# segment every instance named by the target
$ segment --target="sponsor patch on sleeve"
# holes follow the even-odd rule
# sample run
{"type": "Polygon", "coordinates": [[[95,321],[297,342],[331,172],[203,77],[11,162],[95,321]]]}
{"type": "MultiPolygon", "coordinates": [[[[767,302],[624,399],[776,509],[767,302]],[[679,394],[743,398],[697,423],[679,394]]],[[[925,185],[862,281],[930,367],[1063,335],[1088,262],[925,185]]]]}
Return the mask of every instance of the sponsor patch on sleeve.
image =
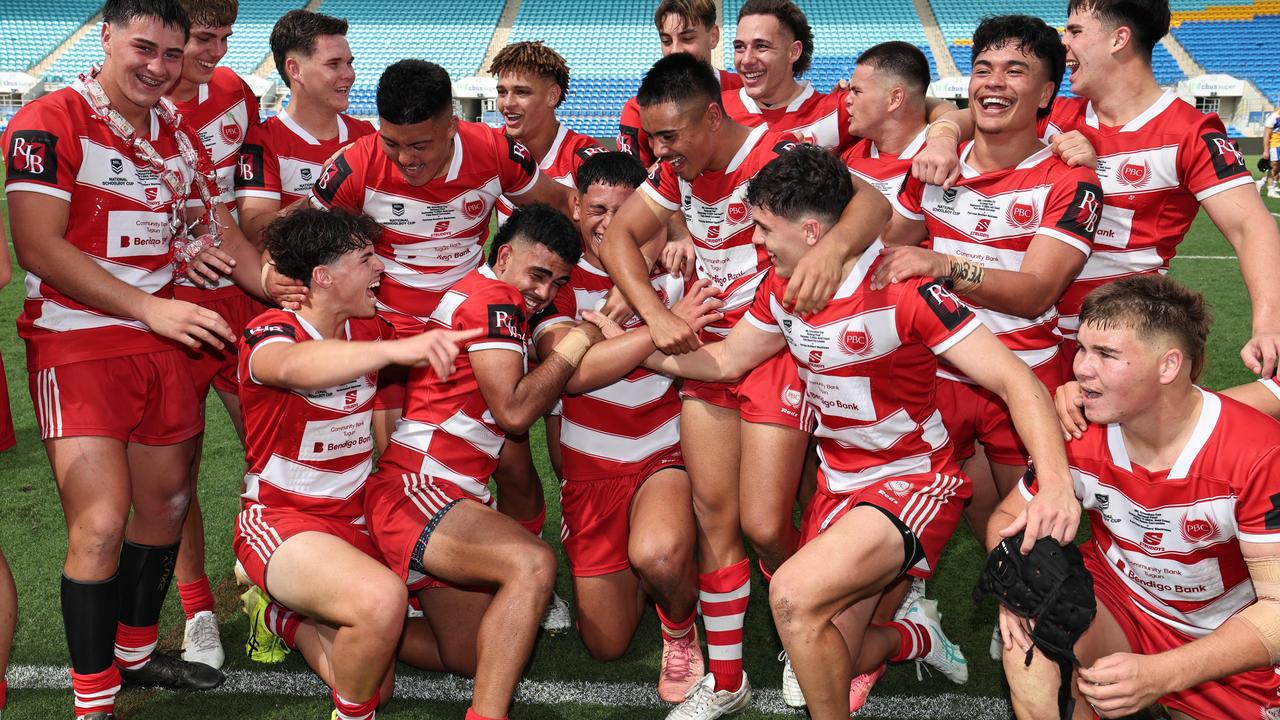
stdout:
{"type": "Polygon", "coordinates": [[[523,330],[524,322],[524,317],[522,309],[513,304],[491,304],[487,306],[488,328],[487,339],[493,339],[512,340],[523,343],[525,339],[523,330]]]}
{"type": "Polygon", "coordinates": [[[639,128],[623,125],[619,129],[619,134],[617,140],[617,144],[618,150],[639,157],[640,155],[639,128]]]}
{"type": "Polygon", "coordinates": [[[524,144],[504,133],[507,144],[510,159],[519,165],[527,175],[532,176],[537,173],[537,165],[530,151],[526,148],[524,144]]]}
{"type": "Polygon", "coordinates": [[[919,287],[918,291],[940,322],[949,330],[955,330],[972,315],[970,309],[958,300],[954,294],[950,291],[939,281],[935,281],[919,287]]]}
{"type": "Polygon", "coordinates": [[[586,146],[575,151],[575,155],[579,158],[580,161],[585,161],[594,155],[608,151],[603,147],[598,145],[586,146]]]}
{"type": "Polygon", "coordinates": [[[1072,202],[1055,225],[1060,229],[1077,236],[1092,239],[1095,235],[1102,214],[1103,194],[1102,189],[1094,183],[1078,181],[1072,202]]]}
{"type": "Polygon", "coordinates": [[[780,155],[792,150],[800,144],[800,140],[792,136],[782,140],[776,143],[773,148],[774,155],[780,155]]]}
{"type": "Polygon", "coordinates": [[[1201,139],[1205,144],[1213,165],[1217,179],[1227,179],[1248,172],[1245,164],[1244,157],[1235,144],[1225,134],[1216,132],[1202,134],[1201,139]]]}
{"type": "Polygon", "coordinates": [[[57,185],[57,165],[56,148],[58,137],[44,130],[17,130],[12,133],[6,156],[9,181],[20,180],[30,180],[57,185]]]}
{"type": "Polygon", "coordinates": [[[327,205],[333,203],[337,193],[343,182],[352,174],[352,170],[346,159],[344,154],[335,159],[332,163],[325,167],[314,186],[314,193],[327,205]]]}
{"type": "Polygon", "coordinates": [[[236,188],[261,188],[265,187],[264,173],[263,146],[256,144],[245,143],[241,147],[236,170],[235,183],[236,188]]]}
{"type": "Polygon", "coordinates": [[[296,331],[293,326],[281,323],[270,324],[252,327],[247,327],[244,331],[245,342],[251,348],[270,337],[284,337],[290,340],[296,340],[296,331]]]}
{"type": "Polygon", "coordinates": [[[653,169],[648,173],[647,182],[656,190],[661,188],[661,170],[664,165],[660,163],[655,165],[653,169]]]}

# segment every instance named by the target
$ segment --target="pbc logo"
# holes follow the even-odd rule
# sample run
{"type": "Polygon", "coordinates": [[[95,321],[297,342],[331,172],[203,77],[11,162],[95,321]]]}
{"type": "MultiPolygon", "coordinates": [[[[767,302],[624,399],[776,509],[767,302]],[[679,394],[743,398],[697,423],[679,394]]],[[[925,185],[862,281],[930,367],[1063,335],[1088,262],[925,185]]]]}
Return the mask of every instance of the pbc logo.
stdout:
{"type": "Polygon", "coordinates": [[[1184,540],[1190,543],[1198,543],[1215,539],[1218,534],[1218,529],[1211,519],[1205,518],[1201,519],[1197,518],[1184,517],[1181,524],[1181,534],[1184,540]]]}
{"type": "Polygon", "coordinates": [[[1126,159],[1121,165],[1116,178],[1119,183],[1135,188],[1140,188],[1145,186],[1150,180],[1150,170],[1146,163],[1139,161],[1130,161],[1126,159]]]}
{"type": "Polygon", "coordinates": [[[813,350],[809,352],[807,361],[809,365],[816,366],[821,364],[823,355],[823,351],[819,350],[813,350]]]}
{"type": "Polygon", "coordinates": [[[56,181],[57,170],[55,149],[58,138],[50,133],[36,130],[20,130],[13,133],[8,153],[9,179],[32,179],[52,182],[56,181]]]}
{"type": "Polygon", "coordinates": [[[903,497],[911,490],[911,485],[909,481],[899,479],[887,481],[886,485],[889,490],[899,497],[903,497]]]}
{"type": "Polygon", "coordinates": [[[121,174],[123,170],[123,160],[119,158],[114,158],[110,159],[110,168],[114,174],[121,174]]]}
{"type": "Polygon", "coordinates": [[[841,347],[849,354],[860,356],[866,355],[872,351],[874,345],[873,340],[869,333],[865,330],[850,327],[844,331],[840,339],[841,347]]]}
{"type": "Polygon", "coordinates": [[[392,203],[391,209],[393,216],[398,217],[402,217],[405,213],[405,207],[403,203],[392,203]]]}
{"type": "Polygon", "coordinates": [[[1019,200],[1014,202],[1006,213],[1006,220],[1013,226],[1026,229],[1033,227],[1038,224],[1039,216],[1033,204],[1019,200]]]}
{"type": "Polygon", "coordinates": [[[484,212],[484,201],[480,198],[463,201],[463,213],[470,219],[476,219],[484,212]]]}
{"type": "Polygon", "coordinates": [[[445,219],[444,221],[438,221],[433,228],[433,234],[438,235],[442,235],[447,233],[451,222],[445,219]]]}
{"type": "Polygon", "coordinates": [[[990,222],[989,218],[981,218],[977,223],[974,229],[974,233],[987,233],[989,228],[990,222]]]}
{"type": "Polygon", "coordinates": [[[1163,533],[1156,531],[1144,532],[1141,541],[1142,545],[1151,549],[1159,549],[1163,538],[1163,533]]]}
{"type": "Polygon", "coordinates": [[[800,406],[802,395],[801,391],[788,386],[783,391],[781,397],[782,401],[787,407],[796,408],[800,406]]]}
{"type": "Polygon", "coordinates": [[[243,137],[243,130],[237,123],[222,124],[220,128],[222,137],[228,144],[235,145],[239,145],[243,137]]]}
{"type": "Polygon", "coordinates": [[[741,202],[729,203],[727,210],[727,217],[730,223],[738,224],[746,221],[749,217],[749,210],[746,204],[741,202]]]}

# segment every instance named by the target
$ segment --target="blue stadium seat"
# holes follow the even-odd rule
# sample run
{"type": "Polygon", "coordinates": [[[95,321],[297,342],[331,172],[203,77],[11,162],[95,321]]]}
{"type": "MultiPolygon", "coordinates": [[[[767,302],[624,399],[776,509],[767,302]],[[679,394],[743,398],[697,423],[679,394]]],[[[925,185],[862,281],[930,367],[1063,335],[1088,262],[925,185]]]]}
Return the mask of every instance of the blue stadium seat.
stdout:
{"type": "Polygon", "coordinates": [[[101,6],[100,0],[41,0],[35,3],[24,0],[0,0],[0,71],[25,71],[42,60],[98,11],[101,6]]]}
{"type": "Polygon", "coordinates": [[[1280,74],[1266,61],[1280,31],[1280,15],[1260,15],[1251,20],[1187,21],[1173,31],[1176,38],[1208,72],[1228,74],[1238,78],[1252,80],[1265,95],[1273,100],[1280,99],[1280,74]]]}

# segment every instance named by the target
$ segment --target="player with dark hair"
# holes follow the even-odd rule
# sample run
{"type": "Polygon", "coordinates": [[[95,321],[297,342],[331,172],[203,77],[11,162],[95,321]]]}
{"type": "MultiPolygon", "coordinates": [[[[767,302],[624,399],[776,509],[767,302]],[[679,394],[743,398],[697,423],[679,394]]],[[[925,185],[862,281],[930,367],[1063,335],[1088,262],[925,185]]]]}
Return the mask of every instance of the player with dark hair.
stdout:
{"type": "Polygon", "coordinates": [[[345,37],[348,28],[347,21],[297,8],[284,14],[274,26],[269,40],[277,71],[291,94],[289,106],[250,130],[239,157],[235,183],[241,226],[247,236],[257,244],[262,243],[262,231],[280,210],[307,196],[326,162],[342,147],[376,131],[370,123],[346,115],[349,92],[355,81],[352,53],[345,37]]]}
{"type": "Polygon", "coordinates": [[[432,331],[393,341],[391,327],[376,317],[374,291],[383,266],[371,248],[382,228],[366,216],[304,208],[276,220],[266,228],[266,247],[280,273],[310,288],[299,311],[270,309],[250,322],[241,339],[240,380],[248,442],[242,509],[235,522],[235,554],[253,583],[272,597],[271,624],[288,645],[299,648],[317,674],[330,686],[337,719],[371,720],[381,699],[379,690],[389,678],[405,615],[406,594],[403,582],[383,565],[364,524],[364,485],[374,463],[370,424],[378,370],[391,364],[428,366],[439,378],[448,378],[460,343],[477,336],[481,331],[432,331]]]}
{"type": "MultiPolygon", "coordinates": [[[[1091,253],[1103,198],[1096,175],[1090,168],[1066,166],[1036,135],[1037,116],[1051,104],[1061,73],[1063,50],[1055,31],[1039,19],[1023,15],[986,18],[975,31],[969,107],[977,129],[974,141],[962,147],[962,177],[950,190],[909,178],[893,201],[897,214],[884,237],[887,248],[872,277],[876,288],[915,277],[949,278],[952,290],[1049,388],[1060,385],[1067,371],[1060,349],[1055,305],[1091,253]],[[931,249],[913,247],[927,240],[931,249]]],[[[946,362],[940,364],[937,403],[962,464],[973,456],[975,440],[983,445],[994,483],[976,482],[966,516],[977,537],[986,537],[990,514],[999,500],[1011,491],[1025,469],[1027,454],[1004,400],[977,385],[961,370],[946,362]]],[[[1028,533],[1031,542],[1048,533],[1063,542],[1071,540],[1079,510],[1066,485],[1053,484],[1042,497],[1044,514],[1034,512],[1028,533]]]]}
{"type": "MultiPolygon", "coordinates": [[[[224,347],[235,335],[216,312],[171,297],[176,251],[182,260],[213,240],[207,235],[182,248],[171,245],[188,240],[188,199],[198,199],[201,224],[217,222],[228,240],[240,237],[233,221],[217,200],[216,177],[195,133],[162,96],[180,77],[191,22],[177,0],[109,0],[103,10],[104,64],[72,85],[28,103],[9,124],[3,136],[11,227],[18,261],[27,271],[28,297],[17,326],[26,343],[30,388],[42,437],[67,522],[68,546],[61,581],[62,612],[69,646],[76,717],[109,717],[121,682],[193,689],[216,687],[224,678],[216,669],[154,653],[162,604],[170,582],[190,495],[189,470],[202,422],[182,348],[224,347]]],[[[260,264],[250,260],[243,269],[252,273],[260,264]]]]}
{"type": "MultiPolygon", "coordinates": [[[[787,279],[802,258],[822,242],[848,204],[854,188],[846,168],[835,156],[811,146],[801,146],[771,161],[754,176],[746,195],[757,228],[753,241],[767,252],[773,267],[747,313],[723,339],[685,355],[653,355],[647,364],[655,370],[703,381],[733,381],[781,351],[789,351],[805,380],[806,408],[815,415],[820,463],[818,491],[804,513],[801,548],[778,569],[769,588],[774,620],[814,719],[848,718],[850,679],[890,661],[922,658],[957,683],[967,680],[967,666],[959,650],[943,636],[933,601],[916,601],[900,621],[868,626],[881,592],[901,575],[928,576],[960,518],[969,483],[957,468],[934,398],[932,378],[937,354],[960,366],[978,382],[1009,402],[1040,470],[1059,484],[1070,482],[1047,390],[937,279],[925,278],[884,286],[871,279],[881,259],[879,243],[841,263],[842,284],[826,308],[806,317],[787,309],[782,299],[787,279]]],[[[716,718],[720,713],[701,711],[672,717],[716,718]]]]}
{"type": "Polygon", "coordinates": [[[896,194],[910,168],[911,159],[925,146],[925,134],[928,123],[926,94],[930,77],[928,61],[920,49],[906,42],[892,41],[871,47],[858,57],[844,104],[848,115],[848,135],[861,138],[841,155],[852,172],[889,198],[896,194]]]}
{"type": "MultiPolygon", "coordinates": [[[[794,135],[744,127],[725,116],[715,75],[708,65],[681,52],[658,61],[642,81],[638,97],[645,126],[661,161],[646,184],[622,206],[606,233],[599,252],[611,278],[645,322],[655,344],[664,352],[689,353],[705,339],[722,337],[747,308],[768,266],[766,254],[751,244],[753,225],[744,197],[748,181],[767,162],[800,142],[794,135]],[[697,248],[699,276],[720,290],[726,316],[695,333],[687,322],[673,315],[655,293],[638,247],[681,211],[697,248]]],[[[782,352],[737,383],[685,383],[681,419],[682,449],[690,474],[700,535],[698,550],[700,604],[708,629],[709,666],[715,681],[684,704],[721,713],[744,706],[751,693],[742,670],[742,615],[749,596],[750,570],[740,536],[739,497],[746,498],[770,514],[786,514],[793,505],[808,437],[800,417],[802,390],[792,358],[782,352]]],[[[820,308],[838,285],[840,264],[872,241],[885,218],[884,199],[872,191],[855,196],[831,235],[796,269],[788,300],[805,312],[820,308]]],[[[763,537],[754,526],[745,528],[767,571],[775,569],[794,551],[798,535],[788,521],[779,536],[763,537]]]]}
{"type": "MultiPolygon", "coordinates": [[[[376,543],[387,564],[417,593],[442,659],[450,667],[469,667],[476,679],[468,720],[506,718],[514,690],[532,649],[536,632],[554,583],[556,563],[550,548],[512,519],[493,510],[489,484],[508,434],[521,435],[551,408],[589,347],[601,336],[590,324],[573,329],[526,375],[527,319],[548,305],[581,255],[579,236],[568,219],[550,206],[536,205],[517,210],[497,232],[488,263],[470,272],[443,294],[426,326],[485,332],[465,343],[454,374],[446,381],[430,376],[423,368],[410,369],[404,413],[367,487],[365,515],[376,543]]],[[[499,494],[507,491],[499,475],[499,494]]]]}
{"type": "MultiPolygon", "coordinates": [[[[1177,719],[1222,720],[1273,715],[1280,706],[1280,678],[1272,668],[1280,659],[1280,539],[1276,533],[1274,479],[1280,471],[1280,428],[1270,418],[1236,401],[1196,386],[1211,321],[1203,298],[1166,277],[1154,274],[1123,279],[1092,291],[1083,302],[1074,367],[1089,425],[1067,447],[1076,493],[1089,513],[1093,536],[1080,547],[1098,599],[1097,618],[1073,648],[1080,662],[1072,684],[1077,717],[1127,717],[1159,702],[1177,719]]],[[[1029,667],[1024,664],[1030,644],[1026,624],[1002,610],[1000,620],[1005,638],[1004,666],[1018,718],[1055,716],[1058,668],[1036,652],[1029,667]]],[[[1030,478],[998,508],[1001,515],[1015,515],[1037,492],[1039,484],[1030,478]]]]}

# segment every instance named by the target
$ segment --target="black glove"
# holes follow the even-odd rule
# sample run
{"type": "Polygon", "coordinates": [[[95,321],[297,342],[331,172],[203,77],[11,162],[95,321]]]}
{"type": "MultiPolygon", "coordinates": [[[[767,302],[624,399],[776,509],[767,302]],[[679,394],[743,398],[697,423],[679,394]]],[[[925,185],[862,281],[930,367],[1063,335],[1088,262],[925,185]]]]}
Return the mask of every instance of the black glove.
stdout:
{"type": "Polygon", "coordinates": [[[1272,163],[1270,159],[1264,155],[1257,161],[1257,168],[1259,172],[1266,173],[1270,171],[1272,163]]]}

